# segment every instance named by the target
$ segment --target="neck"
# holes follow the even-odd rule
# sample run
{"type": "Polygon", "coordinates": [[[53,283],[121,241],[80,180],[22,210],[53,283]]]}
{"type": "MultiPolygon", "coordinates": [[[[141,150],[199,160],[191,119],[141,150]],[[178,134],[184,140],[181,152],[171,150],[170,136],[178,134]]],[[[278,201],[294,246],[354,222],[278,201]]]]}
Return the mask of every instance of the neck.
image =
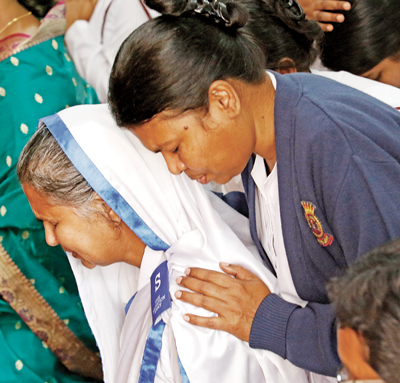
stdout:
{"type": "Polygon", "coordinates": [[[128,226],[122,221],[121,232],[121,236],[118,242],[118,246],[122,246],[125,255],[123,261],[133,266],[140,268],[146,246],[128,226]]]}
{"type": "MultiPolygon", "coordinates": [[[[25,8],[15,0],[0,0],[0,30],[5,27],[6,27],[8,23],[14,19],[26,15],[29,11],[25,8]]],[[[16,33],[22,33],[33,34],[36,30],[40,24],[38,19],[32,15],[30,15],[20,19],[13,23],[8,27],[1,33],[0,38],[3,38],[11,34],[16,33]]]]}
{"type": "Polygon", "coordinates": [[[15,17],[18,17],[28,12],[28,10],[21,5],[15,0],[0,0],[0,6],[1,10],[0,15],[0,28],[4,26],[11,20],[15,17]]]}
{"type": "Polygon", "coordinates": [[[261,85],[258,85],[251,90],[247,99],[247,104],[246,108],[251,111],[255,129],[256,139],[254,153],[259,155],[264,158],[271,172],[276,162],[275,140],[274,117],[274,106],[275,90],[270,78],[267,74],[264,81],[261,85]]]}

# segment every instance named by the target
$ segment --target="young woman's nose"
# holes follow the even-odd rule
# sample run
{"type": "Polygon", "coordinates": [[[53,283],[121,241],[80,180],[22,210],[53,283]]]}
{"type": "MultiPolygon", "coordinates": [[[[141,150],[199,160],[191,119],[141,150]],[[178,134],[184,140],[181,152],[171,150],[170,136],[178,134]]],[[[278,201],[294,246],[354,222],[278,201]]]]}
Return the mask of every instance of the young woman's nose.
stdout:
{"type": "Polygon", "coordinates": [[[55,232],[55,228],[54,225],[48,222],[43,222],[45,230],[45,234],[46,242],[48,245],[53,247],[59,245],[55,232]]]}
{"type": "Polygon", "coordinates": [[[182,161],[177,153],[163,153],[163,155],[166,161],[169,170],[172,174],[177,175],[181,174],[186,168],[186,166],[182,161]]]}

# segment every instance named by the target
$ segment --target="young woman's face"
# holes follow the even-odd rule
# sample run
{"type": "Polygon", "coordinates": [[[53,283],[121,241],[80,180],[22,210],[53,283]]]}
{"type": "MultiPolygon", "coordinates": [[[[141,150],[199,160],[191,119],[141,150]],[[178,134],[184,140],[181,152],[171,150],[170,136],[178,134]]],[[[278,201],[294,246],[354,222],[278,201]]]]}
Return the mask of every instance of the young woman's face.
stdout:
{"type": "Polygon", "coordinates": [[[34,214],[38,220],[42,221],[45,229],[46,241],[49,246],[55,246],[60,245],[67,252],[71,252],[74,257],[80,259],[83,265],[89,268],[93,268],[97,265],[105,266],[115,262],[124,261],[124,255],[118,245],[118,233],[116,228],[102,216],[94,215],[92,220],[77,215],[72,207],[64,206],[53,206],[48,203],[48,199],[29,185],[23,185],[24,191],[28,199],[34,214]]]}
{"type": "Polygon", "coordinates": [[[400,58],[395,59],[393,58],[386,58],[377,65],[368,71],[362,74],[362,76],[368,78],[400,88],[400,58]]]}
{"type": "Polygon", "coordinates": [[[254,149],[255,143],[255,138],[249,130],[241,126],[237,126],[233,123],[228,123],[213,121],[206,116],[202,120],[194,110],[174,117],[171,113],[162,112],[150,121],[139,127],[135,127],[133,132],[150,151],[163,153],[170,172],[177,175],[184,171],[191,179],[203,184],[213,181],[219,184],[224,184],[243,171],[254,149]]]}

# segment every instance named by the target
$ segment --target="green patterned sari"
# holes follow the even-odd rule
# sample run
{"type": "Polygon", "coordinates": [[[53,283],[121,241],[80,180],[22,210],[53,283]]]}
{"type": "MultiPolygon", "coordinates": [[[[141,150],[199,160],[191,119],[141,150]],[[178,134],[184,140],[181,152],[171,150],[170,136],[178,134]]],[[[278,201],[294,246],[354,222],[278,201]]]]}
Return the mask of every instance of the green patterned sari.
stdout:
{"type": "MultiPolygon", "coordinates": [[[[11,55],[0,62],[0,240],[5,249],[24,274],[75,334],[89,347],[96,351],[95,342],[88,325],[81,305],[75,281],[66,256],[60,247],[50,248],[45,241],[45,234],[42,223],[36,220],[16,177],[16,166],[20,152],[36,128],[39,118],[53,114],[66,107],[78,104],[98,103],[96,93],[78,74],[69,57],[63,42],[63,35],[46,39],[11,55]]],[[[10,306],[0,298],[0,382],[9,383],[79,382],[92,381],[71,373],[67,370],[42,341],[38,339],[10,306]]]]}

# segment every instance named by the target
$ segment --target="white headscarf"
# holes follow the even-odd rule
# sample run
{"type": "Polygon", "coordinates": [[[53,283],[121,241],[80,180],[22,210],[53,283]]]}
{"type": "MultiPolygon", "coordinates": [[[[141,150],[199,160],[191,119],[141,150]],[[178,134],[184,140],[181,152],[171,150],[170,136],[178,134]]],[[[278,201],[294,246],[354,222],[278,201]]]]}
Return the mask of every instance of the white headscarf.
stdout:
{"type": "Polygon", "coordinates": [[[43,120],[71,161],[100,196],[148,246],[143,259],[141,271],[124,263],[115,264],[90,270],[82,266],[79,260],[70,257],[87,318],[98,343],[104,366],[105,382],[138,382],[147,337],[152,324],[150,302],[149,274],[164,260],[168,260],[169,288],[173,306],[161,315],[166,324],[162,337],[161,355],[157,365],[156,382],[180,382],[178,356],[190,383],[233,382],[308,383],[308,374],[272,352],[251,349],[248,344],[225,332],[193,326],[182,319],[183,314],[190,312],[199,315],[215,315],[175,299],[173,294],[180,288],[175,281],[189,267],[200,267],[220,271],[219,262],[239,264],[260,277],[273,292],[278,293],[275,279],[263,264],[250,238],[247,220],[197,183],[192,181],[184,174],[175,176],[170,173],[161,154],[155,154],[145,149],[133,134],[116,126],[106,105],[87,105],[70,108],[43,120]],[[123,306],[139,288],[126,317],[123,306]]]}

